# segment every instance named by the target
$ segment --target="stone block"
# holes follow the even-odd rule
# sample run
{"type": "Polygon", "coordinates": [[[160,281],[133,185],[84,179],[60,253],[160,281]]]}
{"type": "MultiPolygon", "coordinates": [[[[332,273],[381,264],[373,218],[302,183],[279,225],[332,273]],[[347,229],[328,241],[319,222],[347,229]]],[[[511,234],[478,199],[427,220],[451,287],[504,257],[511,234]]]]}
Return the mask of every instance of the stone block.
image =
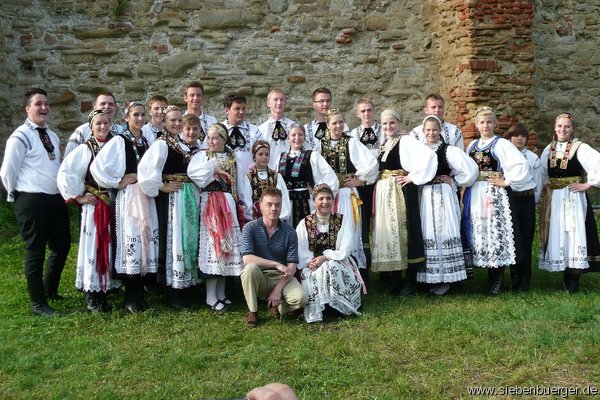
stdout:
{"type": "Polygon", "coordinates": [[[38,62],[46,60],[49,54],[45,52],[28,52],[30,53],[20,54],[17,55],[17,59],[23,62],[38,62]]]}
{"type": "Polygon", "coordinates": [[[61,121],[57,126],[56,124],[57,129],[58,129],[62,131],[71,132],[75,130],[76,128],[82,124],[82,120],[74,119],[69,119],[67,120],[61,121]]]}
{"type": "Polygon", "coordinates": [[[408,38],[408,34],[405,30],[393,29],[392,29],[380,32],[376,35],[378,41],[383,42],[395,41],[400,40],[404,40],[408,38]]]}
{"type": "Polygon", "coordinates": [[[63,65],[54,65],[46,68],[47,73],[55,77],[66,79],[71,77],[71,72],[72,72],[70,68],[65,68],[65,66],[63,65]]]}
{"type": "Polygon", "coordinates": [[[96,28],[95,29],[77,30],[74,31],[73,34],[76,38],[81,39],[97,39],[112,38],[123,37],[127,35],[128,31],[124,29],[97,28],[96,28]]]}
{"type": "Polygon", "coordinates": [[[156,77],[160,76],[160,69],[157,65],[151,64],[138,64],[137,67],[137,75],[140,77],[156,77]]]}
{"type": "Polygon", "coordinates": [[[50,47],[50,46],[54,46],[57,42],[56,38],[52,35],[46,32],[43,37],[43,40],[46,45],[50,47]]]}
{"type": "Polygon", "coordinates": [[[62,55],[70,55],[77,56],[82,55],[105,56],[111,56],[119,53],[118,48],[109,47],[81,47],[74,49],[70,49],[62,51],[62,55]]]}
{"type": "Polygon", "coordinates": [[[183,36],[177,35],[172,35],[170,36],[169,37],[169,43],[173,46],[179,45],[183,44],[184,41],[183,36]]]}
{"type": "Polygon", "coordinates": [[[125,90],[128,95],[131,99],[136,97],[136,96],[141,99],[147,88],[147,82],[144,80],[125,80],[124,83],[125,90]]]}
{"type": "Polygon", "coordinates": [[[80,105],[80,111],[84,113],[92,109],[93,105],[92,101],[82,101],[80,105]]]}
{"type": "Polygon", "coordinates": [[[195,53],[191,52],[180,52],[180,53],[169,56],[162,58],[159,62],[160,69],[163,75],[168,76],[172,79],[175,78],[181,78],[185,72],[197,64],[197,58],[195,53]]]}
{"type": "Polygon", "coordinates": [[[20,36],[20,40],[21,46],[25,46],[31,43],[33,39],[33,34],[31,33],[25,33],[27,34],[23,34],[20,36]]]}
{"type": "Polygon", "coordinates": [[[132,75],[132,71],[130,66],[128,66],[120,64],[108,64],[106,70],[107,76],[114,76],[131,77],[132,75]]]}
{"type": "Polygon", "coordinates": [[[310,33],[306,36],[306,40],[310,43],[322,43],[327,41],[331,39],[332,38],[330,35],[326,34],[312,33],[310,33]]]}
{"type": "Polygon", "coordinates": [[[286,11],[288,7],[288,0],[269,0],[268,4],[269,8],[269,11],[276,14],[282,13],[286,11]]]}
{"type": "Polygon", "coordinates": [[[306,82],[306,78],[303,76],[293,75],[291,75],[287,77],[287,82],[290,83],[302,83],[306,82]]]}
{"type": "Polygon", "coordinates": [[[202,29],[217,29],[238,28],[245,27],[245,23],[242,14],[242,10],[205,10],[199,14],[197,20],[198,26],[202,29]]]}
{"type": "Polygon", "coordinates": [[[366,30],[376,31],[377,30],[386,30],[389,25],[389,19],[383,16],[379,15],[369,15],[364,18],[363,24],[366,30]]]}
{"type": "Polygon", "coordinates": [[[94,97],[97,93],[101,92],[106,91],[111,91],[108,86],[107,86],[102,83],[97,83],[89,82],[87,83],[82,83],[76,86],[76,90],[80,92],[92,94],[94,97]]]}
{"type": "Polygon", "coordinates": [[[49,100],[52,105],[68,104],[75,100],[75,94],[71,91],[67,89],[55,89],[53,90],[49,90],[49,100]]]}

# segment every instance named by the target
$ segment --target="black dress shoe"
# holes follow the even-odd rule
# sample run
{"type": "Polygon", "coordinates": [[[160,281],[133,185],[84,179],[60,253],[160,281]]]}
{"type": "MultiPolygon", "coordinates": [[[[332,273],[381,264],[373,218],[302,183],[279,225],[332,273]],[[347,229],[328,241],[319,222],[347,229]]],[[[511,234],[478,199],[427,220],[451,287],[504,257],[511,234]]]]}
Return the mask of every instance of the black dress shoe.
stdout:
{"type": "Polygon", "coordinates": [[[55,294],[48,294],[47,297],[49,300],[56,301],[61,301],[66,299],[67,298],[57,293],[53,293],[55,294]]]}
{"type": "Polygon", "coordinates": [[[138,313],[144,311],[144,307],[139,303],[135,301],[128,301],[130,302],[126,302],[123,304],[123,308],[133,314],[138,313]]]}
{"type": "Polygon", "coordinates": [[[32,313],[37,316],[50,317],[62,316],[61,315],[61,313],[56,310],[48,305],[46,304],[34,304],[32,307],[32,313]]]}
{"type": "Polygon", "coordinates": [[[565,290],[567,290],[569,294],[575,294],[579,292],[579,275],[575,274],[565,274],[564,281],[563,280],[565,290]]]}

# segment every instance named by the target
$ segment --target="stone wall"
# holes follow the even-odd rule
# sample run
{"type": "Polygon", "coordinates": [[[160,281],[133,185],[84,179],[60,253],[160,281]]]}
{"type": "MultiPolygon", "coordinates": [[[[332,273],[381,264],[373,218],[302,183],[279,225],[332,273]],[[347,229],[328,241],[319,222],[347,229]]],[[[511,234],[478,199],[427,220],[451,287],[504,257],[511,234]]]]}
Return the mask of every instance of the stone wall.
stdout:
{"type": "Polygon", "coordinates": [[[593,50],[599,39],[597,16],[600,2],[476,0],[226,0],[127,0],[123,16],[112,16],[118,0],[4,0],[0,8],[0,46],[5,57],[0,60],[1,146],[12,129],[23,121],[21,93],[33,84],[48,88],[53,108],[52,127],[64,138],[85,119],[95,93],[103,89],[114,92],[119,103],[163,93],[174,103],[182,104],[183,86],[193,79],[205,83],[208,112],[222,119],[222,96],[237,89],[249,97],[249,120],[259,124],[269,115],[263,100],[272,87],[282,87],[289,95],[289,115],[305,123],[312,117],[310,95],[317,86],[328,86],[334,91],[334,105],[348,111],[346,116],[351,127],[358,122],[350,108],[358,97],[372,97],[379,111],[390,106],[402,112],[405,129],[421,123],[423,99],[429,92],[440,92],[447,100],[447,119],[464,127],[467,135],[473,135],[471,120],[478,105],[491,105],[499,110],[502,128],[519,119],[539,133],[541,143],[547,143],[556,111],[569,110],[577,115],[579,135],[593,140],[598,124],[600,84],[595,77],[600,57],[593,50]]]}

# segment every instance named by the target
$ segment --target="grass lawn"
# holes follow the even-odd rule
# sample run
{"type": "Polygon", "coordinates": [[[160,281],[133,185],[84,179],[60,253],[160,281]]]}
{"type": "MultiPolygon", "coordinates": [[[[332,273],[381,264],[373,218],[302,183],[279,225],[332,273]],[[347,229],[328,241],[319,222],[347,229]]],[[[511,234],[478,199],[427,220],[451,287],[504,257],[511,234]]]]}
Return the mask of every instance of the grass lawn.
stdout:
{"type": "MultiPolygon", "coordinates": [[[[526,293],[507,293],[491,298],[481,295],[486,278],[486,271],[476,271],[475,279],[440,299],[422,293],[408,299],[383,294],[385,283],[375,280],[364,298],[364,314],[356,318],[329,317],[323,325],[313,327],[297,321],[274,322],[261,308],[262,324],[256,329],[247,329],[243,321],[246,310],[240,289],[231,294],[236,304],[231,312],[218,316],[202,305],[203,292],[197,291],[198,309],[177,313],[164,306],[156,295],[149,296],[152,309],[139,315],[127,315],[120,307],[122,300],[119,295],[109,298],[115,309],[111,314],[91,315],[84,311],[83,295],[74,289],[76,242],[72,248],[59,291],[68,299],[54,305],[67,313],[63,318],[45,319],[31,316],[23,272],[23,246],[17,234],[11,207],[0,202],[0,399],[168,399],[241,398],[252,387],[279,380],[291,385],[302,399],[410,399],[489,398],[482,396],[469,396],[468,386],[490,386],[502,389],[507,386],[600,387],[600,273],[582,276],[581,293],[571,296],[560,290],[563,275],[534,270],[532,290],[526,293]]],[[[508,398],[498,391],[495,398],[508,398]]]]}

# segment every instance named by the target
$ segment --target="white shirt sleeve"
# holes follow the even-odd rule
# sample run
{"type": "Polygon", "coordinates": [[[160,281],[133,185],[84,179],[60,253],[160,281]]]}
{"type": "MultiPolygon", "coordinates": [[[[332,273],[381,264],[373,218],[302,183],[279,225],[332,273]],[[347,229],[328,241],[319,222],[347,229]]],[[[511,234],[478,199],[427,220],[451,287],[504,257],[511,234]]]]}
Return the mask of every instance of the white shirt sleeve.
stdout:
{"type": "Polygon", "coordinates": [[[0,171],[0,175],[4,186],[8,193],[7,202],[14,202],[14,193],[16,189],[17,180],[20,169],[27,150],[26,144],[21,141],[25,138],[18,139],[20,135],[25,135],[15,131],[8,139],[6,143],[3,162],[0,171]]]}
{"type": "Polygon", "coordinates": [[[505,180],[511,187],[514,191],[521,191],[528,190],[526,186],[529,182],[529,179],[527,161],[521,152],[509,141],[503,138],[499,138],[494,147],[493,152],[499,160],[505,180]]]}
{"type": "Polygon", "coordinates": [[[379,165],[377,160],[366,146],[357,139],[351,138],[349,141],[349,153],[350,159],[356,170],[355,174],[360,180],[364,181],[368,184],[373,184],[378,179],[379,171],[379,165]]]}
{"type": "Polygon", "coordinates": [[[201,189],[207,186],[215,180],[214,173],[218,166],[218,160],[215,158],[208,160],[206,152],[199,152],[192,157],[188,166],[188,175],[201,189]]]}
{"type": "Polygon", "coordinates": [[[138,165],[138,175],[137,173],[138,184],[142,190],[147,196],[156,197],[159,193],[159,188],[163,185],[162,173],[168,154],[168,144],[163,140],[156,140],[144,154],[138,165]]]}
{"type": "Polygon", "coordinates": [[[310,161],[315,185],[317,184],[324,183],[331,187],[332,191],[336,194],[339,188],[339,183],[336,175],[334,171],[321,154],[314,150],[311,152],[310,161]]]}
{"type": "Polygon", "coordinates": [[[408,171],[408,175],[416,186],[429,182],[435,175],[437,171],[437,155],[428,147],[412,137],[407,135],[402,135],[400,141],[399,150],[401,162],[404,170],[408,171]]]}
{"type": "Polygon", "coordinates": [[[289,197],[289,193],[285,182],[281,174],[277,173],[277,187],[282,193],[282,206],[280,218],[285,221],[291,216],[292,212],[291,202],[289,197]]]}
{"type": "Polygon", "coordinates": [[[83,144],[78,146],[65,157],[58,171],[57,179],[58,187],[62,196],[66,200],[73,199],[84,194],[85,192],[85,178],[91,158],[91,153],[87,145],[83,144]]]}
{"type": "Polygon", "coordinates": [[[350,256],[353,246],[353,236],[354,238],[352,216],[351,215],[347,216],[343,216],[342,223],[341,227],[338,233],[336,240],[336,249],[328,249],[323,252],[323,255],[327,257],[328,259],[337,261],[341,261],[345,259],[350,256]]]}
{"type": "Polygon", "coordinates": [[[123,136],[115,136],[105,144],[96,156],[90,167],[90,172],[98,184],[103,187],[110,188],[117,188],[125,173],[126,165],[125,143],[123,136]]]}
{"type": "Polygon", "coordinates": [[[297,224],[296,231],[298,239],[298,252],[299,258],[298,269],[302,269],[308,266],[309,262],[314,258],[314,253],[309,250],[308,236],[304,218],[297,224]]]}
{"type": "Polygon", "coordinates": [[[459,186],[468,187],[474,184],[479,174],[479,169],[475,161],[471,157],[467,156],[465,152],[454,146],[448,146],[446,156],[447,156],[447,160],[452,170],[454,180],[456,181],[459,186]]]}
{"type": "Polygon", "coordinates": [[[582,143],[577,151],[577,156],[579,161],[583,168],[586,172],[587,176],[587,182],[596,187],[600,187],[600,153],[589,145],[585,143],[582,143]]]}

